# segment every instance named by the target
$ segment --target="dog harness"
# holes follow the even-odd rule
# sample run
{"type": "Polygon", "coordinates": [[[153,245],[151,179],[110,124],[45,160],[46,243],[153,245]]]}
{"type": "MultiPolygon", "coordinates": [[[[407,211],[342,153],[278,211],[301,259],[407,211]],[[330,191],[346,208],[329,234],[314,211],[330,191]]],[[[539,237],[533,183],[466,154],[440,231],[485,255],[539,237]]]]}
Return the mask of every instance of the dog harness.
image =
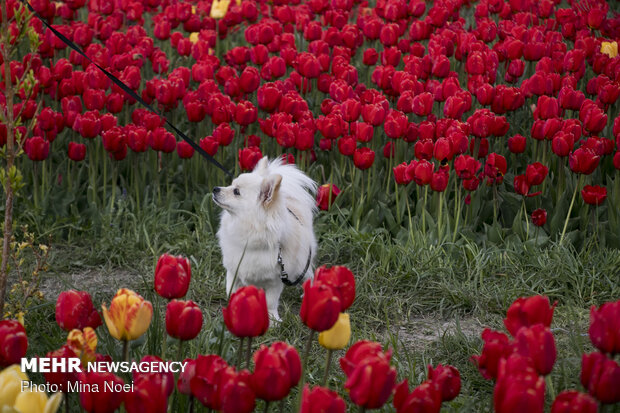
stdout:
{"type": "Polygon", "coordinates": [[[289,280],[288,274],[285,270],[283,261],[281,253],[281,247],[280,245],[278,253],[277,261],[280,267],[280,276],[281,280],[285,285],[290,286],[294,286],[299,284],[302,280],[304,276],[310,265],[311,259],[312,250],[310,247],[308,258],[305,267],[297,278],[293,281],[289,280]]]}

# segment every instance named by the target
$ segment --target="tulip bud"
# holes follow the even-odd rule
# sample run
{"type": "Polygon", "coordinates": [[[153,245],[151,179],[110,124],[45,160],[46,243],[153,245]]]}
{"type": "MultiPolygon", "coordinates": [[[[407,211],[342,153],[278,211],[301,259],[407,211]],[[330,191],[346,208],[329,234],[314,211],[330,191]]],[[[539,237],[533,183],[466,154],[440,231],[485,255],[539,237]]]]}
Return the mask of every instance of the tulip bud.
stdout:
{"type": "Polygon", "coordinates": [[[507,316],[504,320],[504,325],[514,338],[521,327],[528,327],[540,323],[549,328],[552,320],[554,309],[557,303],[555,303],[551,306],[548,297],[538,295],[526,298],[522,297],[514,301],[507,311],[507,316]]]}
{"type": "Polygon", "coordinates": [[[340,189],[334,184],[324,184],[319,187],[317,191],[317,196],[316,205],[322,210],[329,210],[329,207],[334,203],[336,198],[340,192],[340,189]]]}
{"type": "Polygon", "coordinates": [[[511,354],[513,350],[510,342],[507,336],[503,333],[486,328],[482,333],[482,339],[484,342],[483,348],[480,356],[472,356],[471,359],[477,366],[482,376],[486,379],[493,379],[497,378],[499,361],[511,354]]]}
{"type": "Polygon", "coordinates": [[[4,368],[13,364],[19,364],[22,357],[24,357],[26,353],[28,345],[28,340],[23,325],[16,320],[2,320],[0,323],[0,367],[4,368]]]}
{"type": "Polygon", "coordinates": [[[306,384],[303,390],[301,408],[300,413],[321,413],[325,412],[330,413],[345,413],[346,409],[346,405],[343,399],[336,392],[320,386],[315,386],[311,391],[309,385],[306,384]]]}
{"type": "Polygon", "coordinates": [[[620,402],[620,391],[618,384],[620,381],[620,367],[616,361],[608,358],[603,353],[592,353],[590,354],[583,354],[582,359],[581,383],[588,391],[588,392],[602,403],[607,404],[611,404],[620,402]]]}
{"type": "Polygon", "coordinates": [[[572,390],[567,390],[558,394],[553,403],[551,409],[551,413],[598,413],[598,406],[595,399],[587,394],[572,390]]]}
{"type": "Polygon", "coordinates": [[[223,309],[224,322],[229,330],[237,337],[255,337],[263,335],[267,330],[269,326],[269,318],[264,289],[259,289],[254,286],[250,285],[241,288],[231,295],[228,306],[223,309]]]}
{"type": "Polygon", "coordinates": [[[155,271],[154,283],[156,292],[161,296],[168,299],[179,298],[185,296],[189,287],[191,276],[191,267],[188,259],[181,256],[174,257],[168,254],[164,254],[159,257],[155,271]]]}
{"type": "Polygon", "coordinates": [[[82,372],[79,376],[79,381],[83,384],[85,389],[91,389],[98,388],[99,392],[91,391],[85,391],[80,393],[80,401],[83,409],[90,413],[111,413],[116,411],[120,406],[123,400],[124,393],[111,390],[114,386],[124,385],[124,381],[112,373],[86,372],[82,372]]]}
{"type": "Polygon", "coordinates": [[[297,385],[301,377],[301,360],[295,348],[283,342],[276,342],[269,347],[263,346],[254,353],[255,368],[251,378],[251,386],[257,397],[267,401],[273,401],[280,400],[287,396],[291,388],[297,385]]]}
{"type": "Polygon", "coordinates": [[[367,357],[359,363],[348,376],[344,386],[349,391],[349,395],[354,404],[369,409],[377,409],[383,406],[391,394],[395,384],[396,376],[396,369],[389,364],[389,359],[383,356],[367,357]]]}
{"type": "Polygon", "coordinates": [[[461,384],[460,373],[455,367],[448,365],[443,366],[440,363],[434,370],[430,364],[428,367],[428,379],[435,383],[440,392],[442,401],[450,401],[457,397],[460,392],[461,384]]]}
{"type": "Polygon", "coordinates": [[[57,300],[55,312],[58,325],[65,331],[70,331],[74,329],[82,330],[86,327],[90,327],[96,329],[102,322],[100,315],[94,308],[91,297],[86,291],[67,290],[60,293],[57,300]]]}
{"type": "Polygon", "coordinates": [[[341,301],[330,286],[320,283],[316,283],[312,284],[312,280],[308,280],[303,284],[304,294],[300,311],[300,316],[302,320],[307,326],[313,330],[321,332],[330,329],[336,322],[339,316],[341,305],[341,301]]]}
{"type": "Polygon", "coordinates": [[[616,354],[620,353],[620,300],[618,301],[605,303],[598,308],[591,306],[590,318],[589,336],[594,346],[604,353],[616,354]]]}
{"type": "Polygon", "coordinates": [[[538,226],[542,226],[546,223],[547,219],[547,211],[541,208],[538,208],[532,212],[531,218],[534,225],[538,226]]]}
{"type": "Polygon", "coordinates": [[[431,380],[427,380],[417,387],[410,393],[408,390],[408,381],[406,378],[402,383],[397,386],[394,394],[393,403],[397,413],[418,412],[439,412],[442,402],[441,393],[438,389],[436,383],[431,380]]]}
{"type": "Polygon", "coordinates": [[[201,329],[203,320],[203,315],[199,307],[192,301],[183,301],[173,300],[168,303],[166,313],[166,329],[168,334],[172,337],[182,340],[190,340],[196,337],[199,333],[201,329]]]}

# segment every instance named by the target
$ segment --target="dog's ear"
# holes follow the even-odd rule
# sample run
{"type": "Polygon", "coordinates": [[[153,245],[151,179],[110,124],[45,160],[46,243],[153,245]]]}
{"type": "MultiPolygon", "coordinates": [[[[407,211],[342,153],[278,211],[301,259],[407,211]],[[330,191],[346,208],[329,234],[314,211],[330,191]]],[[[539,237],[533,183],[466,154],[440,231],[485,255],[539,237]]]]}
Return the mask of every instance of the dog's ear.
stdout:
{"type": "Polygon", "coordinates": [[[274,201],[277,196],[279,188],[281,183],[282,177],[280,174],[272,174],[262,180],[259,199],[266,208],[274,201]]]}
{"type": "Polygon", "coordinates": [[[259,160],[254,169],[253,172],[264,173],[267,171],[268,167],[268,158],[269,157],[265,156],[259,160]]]}

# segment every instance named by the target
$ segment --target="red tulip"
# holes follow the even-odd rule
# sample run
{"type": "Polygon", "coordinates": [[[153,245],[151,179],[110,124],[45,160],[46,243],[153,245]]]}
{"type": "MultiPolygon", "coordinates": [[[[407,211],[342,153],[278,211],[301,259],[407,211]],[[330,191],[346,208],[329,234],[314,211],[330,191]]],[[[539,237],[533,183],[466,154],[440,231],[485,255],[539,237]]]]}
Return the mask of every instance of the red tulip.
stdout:
{"type": "Polygon", "coordinates": [[[263,156],[260,148],[254,146],[239,149],[238,155],[239,157],[239,165],[243,171],[251,171],[262,157],[263,156]]]}
{"type": "Polygon", "coordinates": [[[348,376],[344,386],[349,391],[349,395],[354,404],[368,409],[376,409],[383,406],[392,393],[395,384],[396,376],[396,369],[389,364],[389,359],[381,355],[380,356],[368,357],[359,362],[348,376]]]}
{"type": "Polygon", "coordinates": [[[160,127],[148,133],[148,139],[149,145],[152,149],[156,151],[160,151],[166,153],[170,153],[174,151],[177,143],[173,134],[160,127]]]}
{"type": "Polygon", "coordinates": [[[127,413],[166,413],[168,404],[168,394],[161,389],[165,380],[164,375],[155,374],[146,376],[139,376],[133,379],[132,391],[124,393],[124,402],[127,413]]]}
{"type": "Polygon", "coordinates": [[[28,341],[24,327],[16,320],[0,320],[0,367],[4,368],[14,364],[19,364],[22,357],[25,356],[28,346],[28,341]]]}
{"type": "Polygon", "coordinates": [[[370,149],[366,147],[356,148],[353,157],[353,161],[355,166],[360,169],[363,170],[367,169],[371,167],[374,161],[375,157],[375,152],[370,149]]]}
{"type": "Polygon", "coordinates": [[[557,304],[557,301],[551,307],[549,297],[538,295],[526,298],[522,297],[514,301],[509,308],[507,312],[507,316],[504,320],[504,324],[506,328],[514,338],[521,327],[529,327],[540,323],[549,328],[552,321],[554,309],[557,304]]]}
{"type": "Polygon", "coordinates": [[[514,413],[526,411],[530,413],[542,413],[544,409],[545,382],[543,377],[537,375],[533,369],[524,364],[525,360],[520,359],[520,356],[514,355],[506,359],[501,360],[499,366],[498,377],[494,392],[494,408],[496,413],[514,413]],[[520,364],[515,371],[511,364],[520,364]]]}
{"type": "Polygon", "coordinates": [[[231,295],[228,306],[222,309],[225,323],[228,329],[237,337],[255,337],[263,335],[267,330],[269,326],[269,319],[265,294],[264,290],[250,285],[241,288],[231,295]]]}
{"type": "Polygon", "coordinates": [[[582,359],[581,383],[588,392],[602,403],[607,404],[611,404],[620,402],[620,388],[617,386],[620,381],[620,367],[617,362],[608,358],[603,353],[593,353],[589,354],[583,354],[582,359]]]}
{"type": "Polygon", "coordinates": [[[538,162],[528,165],[526,169],[526,180],[529,186],[539,185],[543,182],[546,177],[548,173],[548,167],[545,166],[538,162]]]}
{"type": "Polygon", "coordinates": [[[180,256],[175,257],[168,254],[164,254],[159,257],[155,271],[154,283],[156,292],[161,296],[168,299],[179,298],[183,297],[187,292],[191,278],[191,269],[189,260],[187,258],[180,256]]]}
{"type": "Polygon", "coordinates": [[[336,198],[340,192],[340,189],[334,184],[324,184],[319,187],[317,191],[317,196],[316,205],[322,210],[329,210],[329,207],[334,203],[336,198]]]}
{"type": "Polygon", "coordinates": [[[459,155],[455,160],[454,167],[458,177],[462,179],[469,179],[475,177],[477,172],[481,168],[481,163],[472,157],[468,155],[459,155]]]}
{"type": "Polygon", "coordinates": [[[495,153],[491,153],[488,157],[484,169],[484,174],[487,178],[486,181],[488,185],[500,184],[503,182],[503,178],[507,171],[507,162],[505,158],[501,155],[495,153]]]}
{"type": "Polygon", "coordinates": [[[515,135],[511,137],[509,137],[507,143],[508,143],[508,147],[511,153],[519,154],[524,152],[526,147],[526,139],[524,136],[520,135],[515,135]]]}
{"type": "Polygon", "coordinates": [[[256,107],[249,101],[242,101],[237,104],[235,114],[235,120],[239,125],[246,126],[256,122],[258,112],[256,107]]]}
{"type": "Polygon", "coordinates": [[[312,280],[308,280],[303,284],[304,294],[300,311],[300,316],[303,322],[311,329],[320,332],[330,329],[337,321],[342,305],[340,300],[332,288],[325,284],[317,283],[312,284],[312,280]]]}
{"type": "MultiPolygon", "coordinates": [[[[53,369],[52,371],[44,374],[45,381],[53,385],[57,385],[61,392],[67,392],[67,386],[71,386],[78,380],[78,376],[76,372],[63,372],[53,369]]],[[[59,349],[46,354],[46,358],[65,359],[75,358],[79,356],[67,345],[63,345],[59,349]]]]}
{"type": "Polygon", "coordinates": [[[209,355],[205,356],[199,355],[196,361],[195,372],[194,376],[190,380],[190,384],[191,394],[205,406],[211,409],[221,409],[221,404],[219,390],[219,382],[221,374],[229,365],[220,357],[216,355],[209,355]]]}
{"type": "Polygon", "coordinates": [[[449,180],[449,174],[446,169],[441,169],[438,171],[433,173],[430,184],[432,190],[438,192],[444,192],[447,187],[449,180]]]}
{"type": "Polygon", "coordinates": [[[547,219],[547,213],[545,209],[539,208],[532,212],[531,218],[534,225],[538,226],[542,226],[546,223],[547,219]]]}
{"type": "Polygon", "coordinates": [[[86,151],[86,145],[78,143],[73,142],[69,142],[68,149],[68,158],[76,162],[79,162],[85,159],[86,151]]]}
{"type": "Polygon", "coordinates": [[[433,169],[433,164],[432,164],[426,160],[421,160],[415,164],[415,168],[413,171],[413,179],[416,183],[416,184],[421,186],[426,185],[430,183],[432,179],[433,169]]]}
{"type": "Polygon", "coordinates": [[[407,130],[408,126],[408,120],[406,116],[401,112],[396,110],[391,110],[386,117],[384,123],[384,130],[386,135],[390,138],[395,139],[399,138],[403,136],[407,130]]]}
{"type": "Polygon", "coordinates": [[[36,136],[31,138],[26,139],[24,146],[24,151],[27,155],[30,160],[34,161],[42,161],[48,158],[49,154],[49,146],[50,142],[39,136],[36,136]]]}
{"type": "Polygon", "coordinates": [[[367,66],[372,66],[376,64],[378,60],[379,55],[377,51],[373,48],[369,48],[364,50],[363,57],[363,64],[367,66]]]}
{"type": "Polygon", "coordinates": [[[57,300],[55,309],[56,321],[61,328],[66,331],[70,331],[74,329],[83,330],[86,326],[95,329],[103,323],[98,312],[94,308],[91,297],[86,291],[67,290],[60,293],[57,300]]]}
{"type": "Polygon", "coordinates": [[[555,134],[552,140],[552,149],[553,153],[560,157],[564,157],[569,155],[573,149],[574,145],[574,140],[572,135],[568,133],[563,132],[559,132],[555,134]]]}
{"type": "Polygon", "coordinates": [[[546,375],[550,373],[556,360],[556,349],[554,337],[549,328],[541,324],[536,324],[532,326],[520,328],[516,336],[515,345],[515,351],[524,356],[530,357],[538,374],[542,375],[546,375]]]}
{"type": "Polygon", "coordinates": [[[221,411],[225,413],[249,413],[254,411],[255,403],[255,395],[251,387],[251,374],[246,370],[242,370],[237,373],[233,367],[228,367],[220,371],[219,377],[218,392],[221,405],[221,411]]]}
{"type": "Polygon", "coordinates": [[[483,348],[480,356],[472,356],[471,358],[477,366],[480,372],[485,379],[493,379],[497,378],[499,361],[512,353],[513,349],[508,337],[503,333],[486,328],[482,333],[482,338],[484,342],[483,348]]]}
{"type": "Polygon", "coordinates": [[[191,380],[196,374],[196,359],[186,359],[182,361],[186,364],[184,370],[180,374],[177,383],[177,387],[178,391],[182,394],[189,395],[191,394],[191,388],[190,386],[191,380]]]}
{"type": "Polygon", "coordinates": [[[202,327],[203,317],[202,312],[198,306],[192,301],[179,301],[173,298],[167,305],[165,321],[167,333],[172,337],[182,340],[190,340],[196,337],[199,333],[202,327]]]}
{"type": "Polygon", "coordinates": [[[297,385],[301,377],[301,363],[300,358],[295,348],[283,342],[277,342],[268,347],[264,345],[254,353],[255,368],[250,380],[251,386],[257,397],[267,401],[272,401],[281,400],[289,394],[291,388],[297,385]]]}
{"type": "Polygon", "coordinates": [[[428,380],[434,383],[440,392],[442,401],[450,401],[457,397],[460,392],[461,386],[461,380],[459,371],[455,367],[448,365],[443,365],[439,364],[434,370],[431,365],[428,365],[428,380]]]}
{"type": "Polygon", "coordinates": [[[592,151],[588,149],[579,148],[569,155],[569,164],[570,168],[573,172],[587,175],[591,174],[595,170],[599,163],[600,157],[592,151]]]}
{"type": "Polygon", "coordinates": [[[416,115],[421,116],[428,116],[432,111],[433,104],[434,100],[432,94],[427,92],[421,94],[414,97],[413,102],[413,111],[416,115]]]}
{"type": "Polygon", "coordinates": [[[407,163],[404,162],[400,164],[393,168],[394,177],[396,182],[400,185],[405,185],[412,181],[412,176],[408,175],[407,172],[407,163]]]}
{"type": "Polygon", "coordinates": [[[184,159],[189,159],[193,156],[194,152],[194,149],[190,144],[185,141],[181,141],[177,143],[177,147],[176,148],[179,158],[184,159]]]}
{"type": "Polygon", "coordinates": [[[306,384],[303,390],[301,408],[300,413],[344,413],[346,410],[346,405],[343,399],[335,392],[324,387],[316,386],[310,391],[309,385],[306,384]]]}
{"type": "Polygon", "coordinates": [[[381,344],[380,343],[363,340],[357,342],[349,348],[345,356],[340,359],[340,364],[341,368],[347,377],[351,375],[356,366],[360,364],[365,359],[379,356],[387,358],[389,360],[391,357],[391,351],[384,352],[381,344]]]}
{"type": "Polygon", "coordinates": [[[275,85],[274,83],[267,83],[258,88],[257,93],[257,98],[258,106],[263,110],[267,112],[273,112],[277,108],[282,95],[279,89],[275,85]]]}
{"type": "Polygon", "coordinates": [[[582,197],[585,203],[597,206],[604,202],[607,196],[607,188],[599,186],[585,185],[581,192],[582,197]]]}
{"type": "Polygon", "coordinates": [[[120,406],[124,398],[124,393],[112,390],[116,387],[124,385],[124,381],[112,373],[86,372],[79,373],[79,379],[85,389],[89,389],[93,390],[96,388],[100,391],[85,391],[80,393],[80,400],[82,408],[90,413],[111,413],[116,411],[120,406]]]}
{"type": "Polygon", "coordinates": [[[605,303],[598,308],[592,306],[590,310],[590,326],[588,332],[593,345],[601,351],[605,353],[616,354],[620,353],[620,300],[615,302],[609,302],[605,303]]]}
{"type": "Polygon", "coordinates": [[[339,298],[341,303],[340,312],[344,312],[352,305],[355,298],[355,279],[353,274],[346,266],[338,266],[328,267],[324,265],[320,267],[315,271],[314,282],[328,285],[339,298]]]}
{"type": "Polygon", "coordinates": [[[437,413],[441,410],[442,394],[438,388],[436,383],[431,380],[427,380],[415,388],[409,394],[408,387],[408,381],[406,378],[402,383],[397,386],[394,394],[393,403],[397,413],[407,413],[411,412],[430,413],[437,413]]]}
{"type": "Polygon", "coordinates": [[[598,406],[596,400],[587,394],[572,390],[567,390],[558,394],[551,407],[551,413],[598,413],[598,406]]]}

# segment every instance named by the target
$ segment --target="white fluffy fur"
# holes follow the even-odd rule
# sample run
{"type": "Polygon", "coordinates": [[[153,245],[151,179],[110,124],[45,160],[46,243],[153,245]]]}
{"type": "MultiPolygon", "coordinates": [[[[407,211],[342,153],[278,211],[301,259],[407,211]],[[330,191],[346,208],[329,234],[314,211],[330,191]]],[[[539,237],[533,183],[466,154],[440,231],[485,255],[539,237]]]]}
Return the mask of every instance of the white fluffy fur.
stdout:
{"type": "Polygon", "coordinates": [[[214,187],[213,201],[224,210],[221,215],[220,227],[217,234],[223,257],[223,264],[226,269],[226,293],[246,285],[254,285],[265,290],[269,314],[276,320],[280,320],[278,309],[279,298],[284,286],[280,278],[280,268],[277,261],[280,246],[284,265],[291,281],[295,280],[303,270],[311,253],[311,261],[303,279],[311,277],[313,273],[313,263],[317,247],[313,227],[313,215],[316,209],[315,200],[316,183],[293,165],[284,165],[279,158],[270,162],[265,156],[258,163],[252,172],[242,174],[235,179],[229,187],[214,187]]]}

